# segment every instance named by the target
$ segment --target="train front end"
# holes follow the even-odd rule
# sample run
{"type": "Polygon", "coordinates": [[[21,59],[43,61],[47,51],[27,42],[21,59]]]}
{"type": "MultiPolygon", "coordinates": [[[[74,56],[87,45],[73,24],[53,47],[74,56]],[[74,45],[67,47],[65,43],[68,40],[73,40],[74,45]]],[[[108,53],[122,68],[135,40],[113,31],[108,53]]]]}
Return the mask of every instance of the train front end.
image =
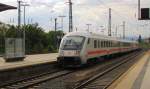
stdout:
{"type": "Polygon", "coordinates": [[[82,51],[85,40],[85,37],[81,36],[66,36],[62,39],[59,49],[59,55],[57,59],[57,61],[60,66],[67,67],[80,67],[82,63],[81,52],[82,51]]]}

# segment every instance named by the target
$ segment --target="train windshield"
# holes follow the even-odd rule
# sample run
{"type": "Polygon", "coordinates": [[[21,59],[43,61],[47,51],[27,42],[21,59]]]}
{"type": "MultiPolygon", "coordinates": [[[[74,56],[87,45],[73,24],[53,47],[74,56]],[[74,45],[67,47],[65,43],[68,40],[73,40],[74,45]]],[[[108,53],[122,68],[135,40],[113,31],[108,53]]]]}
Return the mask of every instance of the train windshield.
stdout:
{"type": "Polygon", "coordinates": [[[85,39],[85,37],[79,36],[69,36],[67,37],[63,40],[61,48],[64,50],[81,50],[83,44],[85,39]]]}

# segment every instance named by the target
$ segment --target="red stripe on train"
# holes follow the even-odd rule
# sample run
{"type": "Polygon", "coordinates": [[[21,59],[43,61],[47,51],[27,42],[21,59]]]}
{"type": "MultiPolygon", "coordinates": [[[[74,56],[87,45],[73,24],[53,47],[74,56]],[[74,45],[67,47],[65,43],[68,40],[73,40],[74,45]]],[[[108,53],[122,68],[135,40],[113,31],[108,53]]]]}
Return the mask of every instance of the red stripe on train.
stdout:
{"type": "Polygon", "coordinates": [[[100,54],[104,54],[105,52],[105,54],[118,51],[121,51],[126,50],[131,48],[117,48],[115,49],[106,50],[102,50],[92,51],[88,52],[88,55],[93,55],[100,54]]]}
{"type": "Polygon", "coordinates": [[[88,55],[92,55],[99,54],[107,53],[107,50],[100,50],[96,51],[92,51],[88,52],[88,55]]]}

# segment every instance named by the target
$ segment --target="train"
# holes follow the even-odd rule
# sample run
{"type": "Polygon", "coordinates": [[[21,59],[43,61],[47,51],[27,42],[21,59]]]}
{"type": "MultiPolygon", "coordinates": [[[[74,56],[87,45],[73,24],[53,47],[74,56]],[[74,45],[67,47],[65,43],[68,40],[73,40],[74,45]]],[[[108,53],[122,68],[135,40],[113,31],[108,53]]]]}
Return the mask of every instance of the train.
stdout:
{"type": "Polygon", "coordinates": [[[92,60],[96,60],[100,58],[101,57],[118,54],[123,53],[125,53],[133,51],[139,49],[138,42],[136,41],[131,40],[127,40],[115,37],[107,36],[102,35],[90,32],[72,32],[67,34],[62,38],[60,45],[59,50],[59,51],[57,59],[57,63],[61,66],[66,67],[79,67],[85,64],[91,64],[89,63],[94,61],[92,60]]]}

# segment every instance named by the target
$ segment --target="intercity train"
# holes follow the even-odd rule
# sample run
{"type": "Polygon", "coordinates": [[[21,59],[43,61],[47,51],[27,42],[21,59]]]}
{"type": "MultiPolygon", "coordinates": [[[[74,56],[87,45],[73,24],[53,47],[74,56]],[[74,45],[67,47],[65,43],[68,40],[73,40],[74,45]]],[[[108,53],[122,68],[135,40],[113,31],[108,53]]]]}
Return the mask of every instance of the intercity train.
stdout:
{"type": "Polygon", "coordinates": [[[140,47],[138,47],[138,42],[129,40],[125,40],[120,38],[107,36],[102,35],[89,32],[73,32],[66,34],[63,38],[60,44],[59,50],[59,54],[57,58],[57,61],[59,65],[69,67],[78,67],[84,64],[88,64],[89,63],[94,61],[92,60],[95,60],[101,57],[112,55],[115,55],[119,53],[125,53],[136,50],[140,47]]]}

